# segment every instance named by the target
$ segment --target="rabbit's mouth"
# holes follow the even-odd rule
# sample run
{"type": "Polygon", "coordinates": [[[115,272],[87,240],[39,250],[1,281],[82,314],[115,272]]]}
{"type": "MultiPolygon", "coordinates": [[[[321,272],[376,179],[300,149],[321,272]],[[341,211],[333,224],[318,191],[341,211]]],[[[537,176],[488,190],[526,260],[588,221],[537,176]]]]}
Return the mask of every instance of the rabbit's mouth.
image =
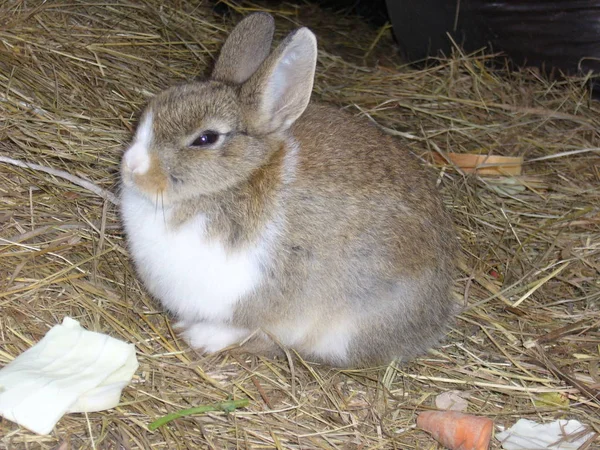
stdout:
{"type": "Polygon", "coordinates": [[[133,189],[139,192],[151,200],[161,198],[161,202],[165,202],[168,198],[169,187],[171,183],[170,178],[161,167],[160,163],[152,161],[148,168],[145,172],[141,173],[130,168],[124,160],[121,172],[123,185],[127,188],[133,189]]]}

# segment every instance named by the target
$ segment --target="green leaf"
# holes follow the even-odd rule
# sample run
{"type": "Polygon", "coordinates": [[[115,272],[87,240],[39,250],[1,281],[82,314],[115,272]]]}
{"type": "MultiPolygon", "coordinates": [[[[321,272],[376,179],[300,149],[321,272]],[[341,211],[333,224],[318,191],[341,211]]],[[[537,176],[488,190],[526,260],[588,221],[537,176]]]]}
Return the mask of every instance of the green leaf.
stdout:
{"type": "Polygon", "coordinates": [[[240,400],[227,401],[210,405],[205,405],[175,412],[162,417],[148,425],[148,429],[152,431],[156,430],[159,427],[179,418],[197,414],[203,414],[207,412],[220,411],[228,413],[232,412],[236,409],[246,407],[249,403],[249,399],[238,399],[240,400]]]}

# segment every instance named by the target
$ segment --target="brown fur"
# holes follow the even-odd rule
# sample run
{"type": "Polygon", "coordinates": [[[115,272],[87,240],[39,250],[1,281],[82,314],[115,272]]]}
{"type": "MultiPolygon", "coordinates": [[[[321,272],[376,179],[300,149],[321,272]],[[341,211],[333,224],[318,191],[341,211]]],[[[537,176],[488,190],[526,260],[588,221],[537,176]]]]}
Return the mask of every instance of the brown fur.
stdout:
{"type": "MultiPolygon", "coordinates": [[[[240,300],[232,320],[234,326],[270,331],[299,317],[314,324],[308,337],[295,349],[312,359],[311,349],[320,336],[337,325],[352,323],[357,332],[349,343],[349,360],[325,362],[354,366],[384,363],[396,357],[405,360],[420,354],[440,339],[457,308],[450,296],[457,246],[451,221],[429,175],[396,139],[384,134],[370,122],[326,106],[307,105],[312,84],[310,55],[292,78],[293,93],[275,96],[270,94],[273,73],[294,45],[300,53],[311,43],[302,29],[277,48],[251,76],[252,66],[236,74],[232,61],[217,63],[218,80],[182,85],[167,90],[151,101],[146,110],[154,115],[154,140],[151,153],[157,168],[147,175],[176,211],[171,223],[174,228],[202,212],[207,218],[209,236],[224,243],[232,252],[254,244],[270,222],[281,224],[270,262],[263,267],[264,281],[256,291],[240,300]],[[218,125],[230,131],[225,141],[214,149],[200,150],[186,146],[194,134],[218,125]],[[295,158],[292,178],[286,173],[295,158]],[[294,139],[300,148],[293,158],[294,139]]],[[[270,43],[267,20],[260,41],[270,43]]],[[[240,34],[234,31],[235,45],[239,45],[240,34]]],[[[269,339],[259,339],[261,348],[269,339]]],[[[147,192],[148,181],[140,186],[147,192]]],[[[227,53],[234,54],[231,44],[227,53]]]]}
{"type": "Polygon", "coordinates": [[[256,13],[249,16],[233,30],[223,47],[212,74],[212,79],[227,83],[238,84],[244,83],[254,73],[269,54],[274,30],[274,22],[272,17],[265,13],[256,13]]]}
{"type": "Polygon", "coordinates": [[[160,160],[156,154],[152,154],[150,158],[150,168],[145,174],[133,174],[133,180],[138,188],[142,191],[150,195],[154,195],[158,199],[162,196],[163,192],[167,189],[168,183],[167,175],[160,160]]]}

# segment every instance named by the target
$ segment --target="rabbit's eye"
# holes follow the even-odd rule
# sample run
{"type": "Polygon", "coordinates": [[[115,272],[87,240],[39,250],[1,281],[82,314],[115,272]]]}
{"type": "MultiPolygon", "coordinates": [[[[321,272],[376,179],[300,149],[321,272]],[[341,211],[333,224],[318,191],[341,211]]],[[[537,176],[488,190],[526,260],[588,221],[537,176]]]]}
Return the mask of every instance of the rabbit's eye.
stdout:
{"type": "Polygon", "coordinates": [[[201,147],[211,145],[217,142],[219,138],[219,133],[212,131],[206,131],[199,136],[191,143],[190,147],[201,147]]]}

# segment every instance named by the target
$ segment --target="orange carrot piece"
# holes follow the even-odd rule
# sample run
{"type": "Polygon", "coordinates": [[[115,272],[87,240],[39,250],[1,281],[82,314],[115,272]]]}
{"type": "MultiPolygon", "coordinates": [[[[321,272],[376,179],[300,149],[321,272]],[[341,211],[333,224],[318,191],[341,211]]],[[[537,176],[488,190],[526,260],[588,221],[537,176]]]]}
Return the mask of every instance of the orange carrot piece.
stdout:
{"type": "Polygon", "coordinates": [[[417,426],[431,434],[438,442],[452,450],[488,450],[493,430],[493,421],[489,418],[464,414],[454,411],[426,411],[418,415],[417,422],[417,426]]]}
{"type": "MultiPolygon", "coordinates": [[[[481,176],[488,175],[493,175],[516,176],[521,175],[524,157],[510,157],[494,155],[483,155],[467,153],[466,154],[449,152],[445,154],[448,160],[454,164],[466,173],[476,173],[481,176]]],[[[434,161],[439,164],[447,164],[445,158],[440,155],[436,152],[429,152],[434,161]]]]}

